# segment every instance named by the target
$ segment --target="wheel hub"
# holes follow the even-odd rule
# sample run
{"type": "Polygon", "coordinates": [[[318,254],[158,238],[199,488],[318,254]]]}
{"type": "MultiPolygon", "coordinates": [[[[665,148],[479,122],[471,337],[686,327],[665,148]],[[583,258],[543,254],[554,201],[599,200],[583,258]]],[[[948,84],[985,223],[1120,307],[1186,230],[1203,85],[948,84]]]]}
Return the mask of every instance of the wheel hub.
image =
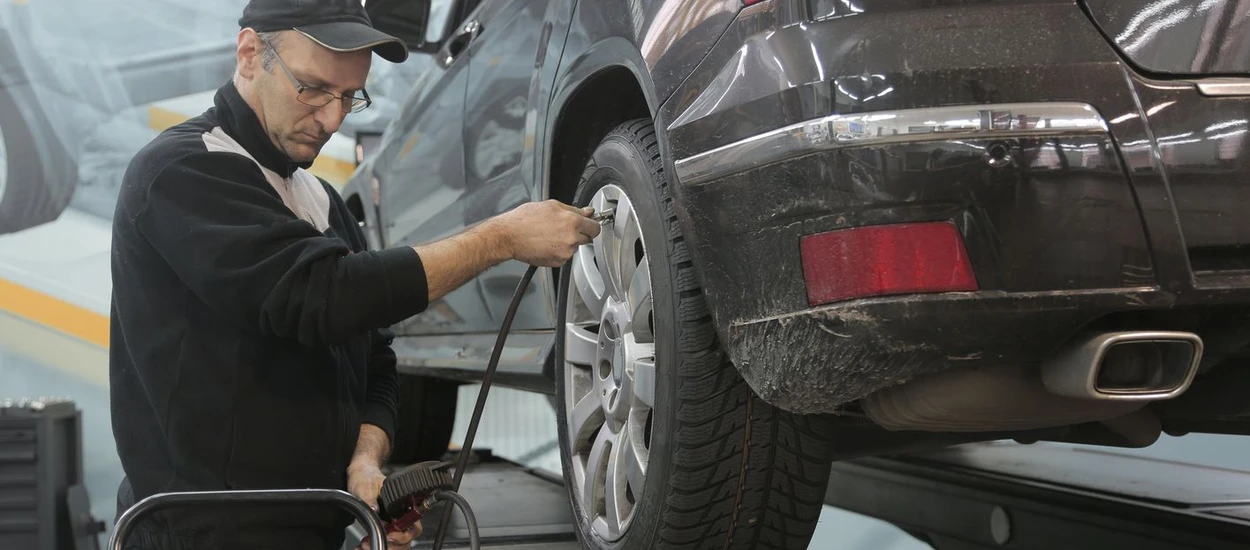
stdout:
{"type": "Polygon", "coordinates": [[[630,351],[632,337],[629,330],[621,327],[629,327],[626,305],[608,297],[600,327],[599,340],[600,355],[599,360],[602,388],[600,392],[603,402],[602,406],[613,422],[613,427],[619,428],[628,418],[632,406],[622,397],[630,395],[631,389],[628,367],[636,358],[631,356],[630,351]]]}
{"type": "Polygon", "coordinates": [[[649,264],[640,226],[629,199],[619,187],[610,184],[597,192],[590,203],[599,212],[614,208],[615,214],[591,245],[581,247],[573,260],[565,312],[564,365],[564,394],[572,476],[570,480],[587,523],[604,540],[617,540],[623,536],[633,517],[635,503],[641,498],[649,459],[649,430],[655,398],[655,344],[651,328],[653,306],[649,264]]]}

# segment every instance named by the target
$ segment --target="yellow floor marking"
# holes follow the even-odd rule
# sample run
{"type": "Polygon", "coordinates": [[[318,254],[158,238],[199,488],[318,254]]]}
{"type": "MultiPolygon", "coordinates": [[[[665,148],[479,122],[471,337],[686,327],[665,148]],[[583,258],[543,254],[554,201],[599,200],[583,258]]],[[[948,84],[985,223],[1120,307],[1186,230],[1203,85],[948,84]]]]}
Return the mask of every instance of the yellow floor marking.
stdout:
{"type": "Polygon", "coordinates": [[[0,309],[30,321],[56,330],[102,348],[109,347],[109,321],[107,316],[77,306],[36,290],[5,280],[0,280],[0,309]]]}

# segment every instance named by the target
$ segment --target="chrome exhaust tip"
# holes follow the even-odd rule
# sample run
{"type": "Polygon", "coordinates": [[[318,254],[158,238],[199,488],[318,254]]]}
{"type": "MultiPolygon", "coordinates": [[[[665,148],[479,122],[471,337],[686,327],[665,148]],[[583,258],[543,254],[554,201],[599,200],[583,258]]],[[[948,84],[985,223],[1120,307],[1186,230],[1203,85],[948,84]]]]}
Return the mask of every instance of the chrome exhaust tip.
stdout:
{"type": "Polygon", "coordinates": [[[1043,363],[1041,372],[1043,381],[1049,391],[1058,395],[1099,400],[1163,400],[1175,397],[1187,390],[1196,374],[1202,356],[1203,342],[1196,334],[1185,332],[1151,331],[1131,331],[1097,334],[1080,339],[1043,363]]]}

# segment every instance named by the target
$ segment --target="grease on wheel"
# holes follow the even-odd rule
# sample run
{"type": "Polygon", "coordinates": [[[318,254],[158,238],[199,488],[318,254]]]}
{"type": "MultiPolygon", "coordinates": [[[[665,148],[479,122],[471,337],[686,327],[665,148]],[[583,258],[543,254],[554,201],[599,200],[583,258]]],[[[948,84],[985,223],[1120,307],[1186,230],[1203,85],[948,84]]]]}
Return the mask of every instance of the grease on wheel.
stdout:
{"type": "Polygon", "coordinates": [[[572,458],[575,493],[594,532],[605,540],[618,541],[627,530],[643,490],[648,463],[656,377],[653,305],[649,264],[639,222],[629,198],[619,186],[608,184],[596,193],[589,204],[598,212],[615,209],[614,222],[607,224],[591,245],[581,247],[574,259],[565,316],[564,367],[567,426],[572,458]]]}

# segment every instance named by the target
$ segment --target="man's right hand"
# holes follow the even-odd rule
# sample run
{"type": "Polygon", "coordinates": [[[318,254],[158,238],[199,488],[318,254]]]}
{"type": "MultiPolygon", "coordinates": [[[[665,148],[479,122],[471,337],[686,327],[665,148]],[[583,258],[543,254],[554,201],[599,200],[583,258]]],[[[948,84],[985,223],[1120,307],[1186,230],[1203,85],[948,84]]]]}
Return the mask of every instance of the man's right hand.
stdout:
{"type": "Polygon", "coordinates": [[[514,259],[541,267],[560,267],[571,259],[580,245],[587,244],[600,234],[600,225],[592,219],[593,209],[573,207],[555,200],[529,202],[474,226],[465,232],[439,241],[413,247],[423,261],[429,303],[434,302],[495,265],[514,259]]]}
{"type": "Polygon", "coordinates": [[[500,232],[501,241],[506,244],[510,257],[530,264],[545,267],[559,267],[570,260],[579,246],[590,243],[601,232],[600,224],[589,217],[594,213],[591,207],[582,208],[574,207],[555,200],[546,201],[525,203],[491,220],[492,225],[500,232]]]}

